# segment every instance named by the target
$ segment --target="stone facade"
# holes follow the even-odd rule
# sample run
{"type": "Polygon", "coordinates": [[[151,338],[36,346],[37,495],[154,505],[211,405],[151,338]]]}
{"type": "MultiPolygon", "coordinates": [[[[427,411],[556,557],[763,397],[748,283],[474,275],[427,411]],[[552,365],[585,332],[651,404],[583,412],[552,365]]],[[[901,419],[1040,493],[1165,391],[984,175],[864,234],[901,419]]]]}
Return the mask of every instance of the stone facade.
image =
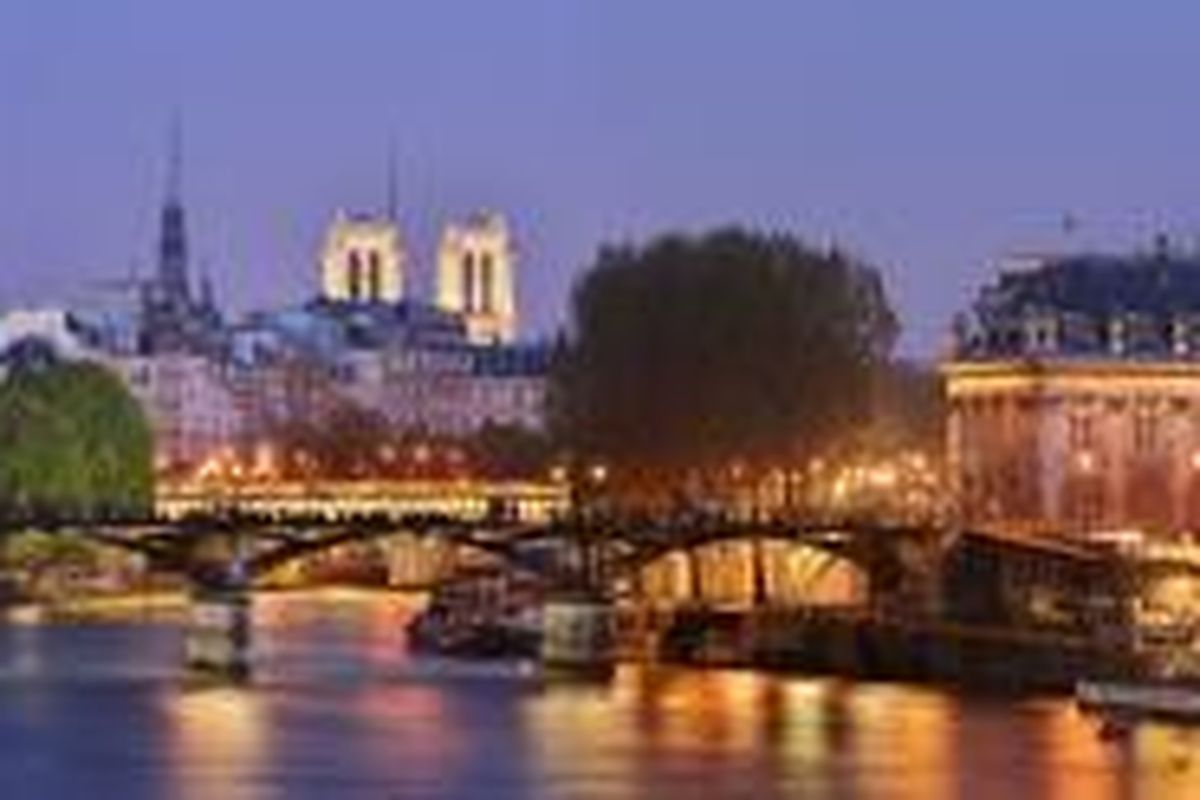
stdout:
{"type": "Polygon", "coordinates": [[[438,255],[437,303],[440,308],[463,317],[470,341],[480,344],[512,342],[515,338],[517,318],[514,281],[515,255],[508,227],[503,218],[496,214],[483,214],[472,218],[463,223],[452,223],[444,229],[438,255]]]}
{"type": "Polygon", "coordinates": [[[242,424],[242,418],[229,380],[221,364],[203,356],[178,353],[162,353],[154,355],[104,359],[124,381],[142,405],[154,434],[156,469],[170,471],[198,463],[221,448],[230,445],[235,441],[242,424]]]}
{"type": "Polygon", "coordinates": [[[948,405],[947,463],[964,523],[1016,532],[1083,535],[1135,531],[1169,536],[1200,531],[1200,326],[1200,258],[1175,254],[1160,247],[1156,252],[1130,256],[1079,256],[1048,258],[1023,269],[1005,271],[981,291],[973,310],[957,322],[954,351],[942,366],[948,405]]]}
{"type": "Polygon", "coordinates": [[[1132,529],[1157,532],[1200,531],[1200,363],[1136,363],[1110,361],[953,363],[944,368],[949,403],[948,464],[964,522],[1022,532],[1087,533],[1132,529]]]}
{"type": "Polygon", "coordinates": [[[346,302],[397,303],[405,296],[406,253],[398,226],[390,218],[354,217],[339,212],[328,230],[320,258],[321,298],[331,301],[346,302]]]}

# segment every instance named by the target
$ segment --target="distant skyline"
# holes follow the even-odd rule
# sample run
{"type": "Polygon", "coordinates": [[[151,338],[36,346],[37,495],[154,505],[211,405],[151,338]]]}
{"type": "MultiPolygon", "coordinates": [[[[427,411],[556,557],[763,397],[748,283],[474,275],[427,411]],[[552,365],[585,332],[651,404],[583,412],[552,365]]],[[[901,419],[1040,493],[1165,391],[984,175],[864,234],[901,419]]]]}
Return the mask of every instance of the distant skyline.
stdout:
{"type": "Polygon", "coordinates": [[[1140,4],[1021,0],[992,5],[951,0],[764,2],[530,0],[526,2],[337,2],[118,0],[6,0],[0,12],[0,307],[76,297],[80,287],[152,268],[157,216],[165,188],[171,114],[182,114],[185,157],[183,183],[195,267],[210,268],[224,304],[237,309],[300,301],[314,293],[319,240],[336,209],[382,212],[386,205],[388,149],[396,148],[398,213],[416,263],[418,291],[428,294],[439,225],[484,208],[504,212],[514,224],[522,255],[519,288],[527,329],[548,332],[565,314],[570,284],[601,243],[728,223],[791,231],[819,245],[834,241],[881,267],[905,326],[904,352],[933,356],[953,315],[1007,252],[1052,249],[1132,249],[1162,230],[1188,245],[1200,241],[1200,116],[1192,84],[1200,69],[1200,6],[1179,0],[1140,4]]]}

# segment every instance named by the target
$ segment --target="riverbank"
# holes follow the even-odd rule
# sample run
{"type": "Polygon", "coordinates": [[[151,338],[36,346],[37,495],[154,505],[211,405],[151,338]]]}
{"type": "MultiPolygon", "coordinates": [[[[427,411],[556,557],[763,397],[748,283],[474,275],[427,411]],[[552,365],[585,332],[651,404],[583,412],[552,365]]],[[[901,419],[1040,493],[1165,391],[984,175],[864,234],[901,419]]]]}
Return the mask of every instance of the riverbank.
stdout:
{"type": "MultiPolygon", "coordinates": [[[[1069,692],[1080,678],[1110,678],[1130,671],[1128,659],[1081,637],[1050,633],[955,626],[943,623],[899,623],[846,614],[805,611],[741,612],[706,609],[684,609],[655,616],[628,612],[618,614],[618,659],[625,663],[660,662],[714,668],[745,668],[880,681],[898,681],[1017,693],[1069,692]]],[[[70,598],[50,603],[27,603],[0,608],[0,622],[13,625],[95,622],[175,621],[184,619],[190,598],[183,590],[70,598]]],[[[421,602],[421,594],[381,587],[327,586],[260,590],[260,595],[335,603],[368,604],[377,599],[401,596],[421,602]]]]}
{"type": "MultiPolygon", "coordinates": [[[[161,590],[155,591],[70,597],[50,601],[20,602],[0,607],[0,624],[31,625],[61,622],[97,622],[134,621],[152,619],[178,619],[185,613],[189,602],[188,594],[181,590],[161,590]]],[[[382,596],[421,597],[420,593],[396,590],[386,587],[323,586],[303,588],[268,588],[255,590],[257,594],[286,598],[290,596],[337,601],[369,600],[382,596]]]]}
{"type": "Polygon", "coordinates": [[[1135,668],[1130,656],[1082,636],[1067,633],[963,626],[934,621],[914,622],[888,621],[853,615],[804,612],[748,613],[695,610],[675,613],[655,636],[655,652],[664,661],[700,666],[752,668],[837,676],[864,680],[912,682],[1008,693],[1069,693],[1080,679],[1111,678],[1130,674],[1135,668]]]}
{"type": "Polygon", "coordinates": [[[4,623],[16,625],[31,625],[58,622],[97,621],[122,621],[160,618],[181,613],[186,606],[187,594],[181,591],[154,591],[91,596],[82,596],[58,599],[52,601],[20,602],[0,608],[0,618],[4,623]]]}

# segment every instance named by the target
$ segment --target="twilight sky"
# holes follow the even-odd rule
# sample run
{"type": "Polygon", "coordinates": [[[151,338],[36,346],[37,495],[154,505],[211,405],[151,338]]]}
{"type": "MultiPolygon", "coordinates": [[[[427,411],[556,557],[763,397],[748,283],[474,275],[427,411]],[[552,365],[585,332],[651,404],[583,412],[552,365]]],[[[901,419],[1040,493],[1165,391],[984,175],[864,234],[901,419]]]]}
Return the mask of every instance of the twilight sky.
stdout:
{"type": "Polygon", "coordinates": [[[396,142],[401,218],[427,285],[438,224],[483,206],[508,213],[520,238],[522,304],[534,330],[547,330],[562,316],[571,280],[602,241],[643,237],[660,229],[732,222],[792,230],[817,242],[837,241],[882,267],[905,324],[905,351],[933,355],[952,314],[1006,252],[1071,247],[1132,248],[1162,229],[1187,242],[1200,238],[1200,6],[1193,1],[1008,0],[1004,2],[839,0],[748,1],[649,0],[313,0],[3,0],[0,10],[0,306],[72,298],[96,282],[150,267],[169,117],[178,108],[185,128],[185,183],[194,254],[211,269],[222,296],[236,308],[300,300],[312,291],[316,245],[334,208],[372,210],[383,205],[388,141],[396,142]],[[1068,212],[1080,222],[1069,237],[1059,225],[1068,212]]]}

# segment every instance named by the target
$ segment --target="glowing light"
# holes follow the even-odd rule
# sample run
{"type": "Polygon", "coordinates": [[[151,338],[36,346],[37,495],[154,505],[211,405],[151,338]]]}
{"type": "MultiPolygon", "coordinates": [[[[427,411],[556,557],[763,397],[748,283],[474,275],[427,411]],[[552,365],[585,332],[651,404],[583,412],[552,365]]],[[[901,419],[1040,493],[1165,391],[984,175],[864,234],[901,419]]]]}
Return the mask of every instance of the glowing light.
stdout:
{"type": "Polygon", "coordinates": [[[250,473],[256,478],[266,480],[275,480],[278,476],[277,458],[273,447],[268,443],[263,443],[258,445],[255,451],[254,460],[250,473]]]}
{"type": "Polygon", "coordinates": [[[896,485],[898,477],[896,469],[888,464],[876,467],[869,472],[869,479],[871,483],[877,487],[884,488],[889,488],[896,485]]]}

